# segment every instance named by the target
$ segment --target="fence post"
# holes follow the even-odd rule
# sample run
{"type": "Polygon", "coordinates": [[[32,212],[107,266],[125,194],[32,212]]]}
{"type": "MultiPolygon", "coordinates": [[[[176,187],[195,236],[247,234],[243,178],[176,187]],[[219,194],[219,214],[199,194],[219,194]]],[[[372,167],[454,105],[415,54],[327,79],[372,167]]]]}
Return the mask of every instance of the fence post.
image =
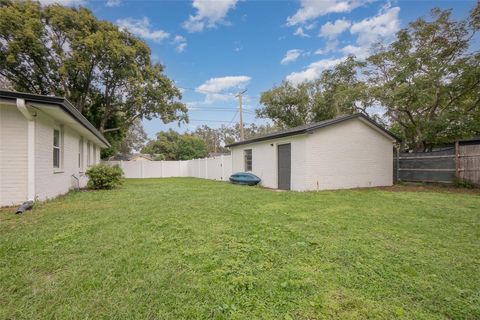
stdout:
{"type": "Polygon", "coordinates": [[[460,177],[460,172],[459,155],[459,151],[460,153],[459,147],[459,143],[457,140],[455,143],[455,176],[458,180],[460,177]]]}
{"type": "Polygon", "coordinates": [[[205,166],[205,179],[208,179],[208,158],[204,158],[205,166]]]}
{"type": "Polygon", "coordinates": [[[201,164],[200,159],[196,159],[197,163],[197,169],[198,169],[197,173],[197,177],[200,178],[201,178],[201,164]]]}
{"type": "Polygon", "coordinates": [[[396,151],[396,157],[397,155],[396,163],[397,161],[396,166],[396,181],[397,183],[401,180],[399,180],[400,162],[400,151],[399,153],[400,148],[397,144],[396,151]]]}
{"type": "Polygon", "coordinates": [[[144,161],[139,161],[140,163],[141,174],[141,178],[144,178],[144,161]]]}
{"type": "Polygon", "coordinates": [[[220,157],[221,163],[220,161],[221,171],[221,181],[224,181],[224,157],[222,154],[220,157]]]}

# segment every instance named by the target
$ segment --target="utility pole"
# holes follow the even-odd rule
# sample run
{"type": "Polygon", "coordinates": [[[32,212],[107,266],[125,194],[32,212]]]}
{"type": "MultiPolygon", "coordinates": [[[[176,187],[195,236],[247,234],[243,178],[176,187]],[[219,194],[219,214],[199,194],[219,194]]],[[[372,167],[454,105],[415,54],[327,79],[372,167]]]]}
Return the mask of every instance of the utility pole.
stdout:
{"type": "Polygon", "coordinates": [[[243,94],[248,90],[246,89],[243,91],[238,93],[235,97],[238,97],[239,99],[239,111],[240,129],[240,141],[243,141],[244,139],[244,134],[243,117],[242,100],[243,94]]]}

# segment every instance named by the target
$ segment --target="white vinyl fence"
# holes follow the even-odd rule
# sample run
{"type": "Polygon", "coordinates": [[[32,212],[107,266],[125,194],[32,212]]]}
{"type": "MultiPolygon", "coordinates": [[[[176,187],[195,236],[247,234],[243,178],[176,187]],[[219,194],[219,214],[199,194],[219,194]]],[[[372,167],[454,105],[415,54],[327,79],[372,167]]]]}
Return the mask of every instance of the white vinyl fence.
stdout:
{"type": "Polygon", "coordinates": [[[209,158],[197,159],[182,161],[105,161],[104,163],[108,165],[114,165],[118,164],[123,170],[126,178],[152,178],[175,177],[194,177],[215,180],[227,181],[232,173],[232,157],[229,155],[209,158]]]}

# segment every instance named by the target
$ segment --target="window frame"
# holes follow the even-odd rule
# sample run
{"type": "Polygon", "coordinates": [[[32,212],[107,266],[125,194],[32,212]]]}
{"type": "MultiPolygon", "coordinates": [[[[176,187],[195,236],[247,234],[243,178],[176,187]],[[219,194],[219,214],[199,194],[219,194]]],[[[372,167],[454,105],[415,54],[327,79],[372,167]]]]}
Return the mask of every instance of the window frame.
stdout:
{"type": "Polygon", "coordinates": [[[251,149],[244,149],[243,152],[244,172],[252,172],[253,170],[253,150],[251,149]]]}
{"type": "Polygon", "coordinates": [[[78,166],[79,172],[83,172],[84,164],[84,148],[83,137],[81,137],[79,138],[78,149],[78,166]]]}
{"type": "Polygon", "coordinates": [[[89,141],[87,141],[87,167],[91,166],[92,165],[91,156],[91,142],[89,141]]]}
{"type": "Polygon", "coordinates": [[[63,127],[61,126],[55,126],[53,129],[52,154],[53,158],[52,159],[52,165],[55,173],[56,172],[63,172],[64,167],[63,158],[64,149],[63,132],[63,127]],[[58,131],[58,140],[56,145],[56,135],[58,131]]]}

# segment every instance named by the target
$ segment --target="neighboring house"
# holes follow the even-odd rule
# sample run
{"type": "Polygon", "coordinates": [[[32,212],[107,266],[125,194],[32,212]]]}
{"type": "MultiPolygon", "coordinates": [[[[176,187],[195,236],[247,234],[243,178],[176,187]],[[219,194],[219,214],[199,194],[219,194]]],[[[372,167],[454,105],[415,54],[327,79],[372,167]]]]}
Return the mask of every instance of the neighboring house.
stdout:
{"type": "Polygon", "coordinates": [[[108,142],[100,132],[89,122],[82,115],[68,100],[59,97],[47,96],[0,90],[0,206],[16,205],[27,200],[44,200],[68,192],[70,188],[82,187],[86,185],[87,179],[85,172],[88,167],[100,162],[100,150],[110,146],[108,142]]]}
{"type": "Polygon", "coordinates": [[[152,157],[148,154],[143,154],[140,153],[136,154],[118,154],[109,158],[108,161],[153,161],[152,157]]]}
{"type": "Polygon", "coordinates": [[[228,145],[232,152],[232,166],[233,172],[248,171],[263,179],[261,183],[264,187],[299,191],[384,186],[390,186],[393,182],[393,149],[396,137],[365,115],[355,114],[308,125],[301,126],[228,145]]]}

